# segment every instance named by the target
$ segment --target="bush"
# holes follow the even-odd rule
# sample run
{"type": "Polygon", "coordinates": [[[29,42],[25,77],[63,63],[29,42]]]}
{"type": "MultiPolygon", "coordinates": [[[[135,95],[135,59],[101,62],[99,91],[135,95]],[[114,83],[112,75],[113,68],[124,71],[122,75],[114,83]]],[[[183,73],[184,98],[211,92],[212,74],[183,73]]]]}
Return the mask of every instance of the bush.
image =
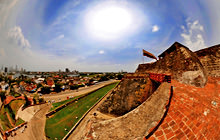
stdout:
{"type": "Polygon", "coordinates": [[[44,99],[42,98],[40,98],[39,101],[39,103],[44,103],[44,99]]]}
{"type": "Polygon", "coordinates": [[[70,85],[70,89],[73,90],[75,90],[79,88],[79,85],[70,85]]]}

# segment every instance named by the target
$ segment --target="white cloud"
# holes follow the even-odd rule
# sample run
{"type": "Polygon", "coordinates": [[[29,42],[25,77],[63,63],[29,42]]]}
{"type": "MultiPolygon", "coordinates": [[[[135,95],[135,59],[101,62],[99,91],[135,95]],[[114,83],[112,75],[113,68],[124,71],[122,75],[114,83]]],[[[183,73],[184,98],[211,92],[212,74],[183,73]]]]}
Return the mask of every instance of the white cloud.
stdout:
{"type": "Polygon", "coordinates": [[[104,54],[105,53],[102,49],[101,51],[100,49],[99,54],[104,54]]]}
{"type": "Polygon", "coordinates": [[[181,33],[181,36],[183,39],[184,44],[188,47],[193,51],[194,51],[205,48],[205,42],[202,34],[204,33],[204,27],[200,24],[198,20],[197,20],[193,22],[192,22],[188,20],[187,21],[187,26],[185,27],[186,26],[181,26],[181,27],[183,31],[183,33],[181,33]]]}
{"type": "Polygon", "coordinates": [[[64,38],[64,34],[62,34],[60,35],[55,39],[60,39],[64,38]]]}
{"type": "Polygon", "coordinates": [[[54,45],[58,43],[59,42],[61,42],[59,41],[65,37],[64,34],[62,34],[52,39],[48,42],[46,43],[49,45],[54,45]]]}
{"type": "Polygon", "coordinates": [[[8,39],[17,45],[22,47],[23,48],[30,48],[30,44],[29,42],[24,36],[20,27],[19,26],[15,26],[15,27],[10,29],[8,33],[8,39]]]}
{"type": "Polygon", "coordinates": [[[152,32],[156,32],[159,31],[160,27],[159,29],[159,26],[155,25],[152,27],[152,32]]]}
{"type": "MultiPolygon", "coordinates": [[[[209,24],[209,29],[207,29],[211,31],[211,34],[209,34],[209,38],[206,43],[206,45],[211,46],[217,44],[219,44],[220,42],[219,33],[220,35],[220,7],[219,9],[220,1],[218,0],[207,0],[209,1],[200,0],[200,3],[203,4],[204,9],[205,9],[204,11],[206,11],[207,17],[206,16],[205,21],[209,23],[210,25],[209,24]]],[[[201,11],[202,14],[204,12],[202,11],[201,11]]]]}
{"type": "Polygon", "coordinates": [[[8,21],[9,19],[10,21],[9,16],[11,14],[10,10],[11,12],[12,10],[16,4],[18,0],[0,0],[0,18],[1,16],[0,25],[0,29],[3,28],[5,28],[8,23],[8,21]]]}

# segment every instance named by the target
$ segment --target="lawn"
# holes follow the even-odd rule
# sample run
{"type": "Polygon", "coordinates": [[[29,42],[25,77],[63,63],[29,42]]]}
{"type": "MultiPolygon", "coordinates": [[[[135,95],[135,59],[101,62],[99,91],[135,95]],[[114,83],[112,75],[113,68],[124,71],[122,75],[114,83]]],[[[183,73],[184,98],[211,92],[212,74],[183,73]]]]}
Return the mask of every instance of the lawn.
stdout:
{"type": "Polygon", "coordinates": [[[18,110],[25,102],[24,100],[15,100],[13,101],[7,105],[2,105],[2,107],[0,111],[0,122],[4,131],[8,130],[12,128],[13,128],[13,127],[10,122],[8,116],[7,118],[7,113],[8,113],[11,120],[13,124],[14,125],[16,126],[24,122],[23,120],[19,118],[16,120],[15,121],[15,116],[18,110]]]}
{"type": "Polygon", "coordinates": [[[0,122],[3,130],[5,131],[13,127],[13,125],[12,127],[7,117],[5,108],[4,107],[3,105],[0,112],[0,122]]]}
{"type": "Polygon", "coordinates": [[[71,104],[54,114],[54,116],[46,120],[46,125],[45,130],[46,136],[50,139],[56,139],[54,138],[62,139],[68,132],[77,122],[83,115],[90,108],[101,98],[109,91],[117,85],[117,83],[116,83],[109,85],[102,88],[78,100],[78,101],[71,104]]]}
{"type": "Polygon", "coordinates": [[[16,114],[18,110],[25,102],[25,100],[17,99],[19,100],[15,100],[13,101],[9,104],[11,108],[14,113],[15,114],[16,114]]]}
{"type": "Polygon", "coordinates": [[[51,108],[50,111],[52,111],[56,109],[58,107],[69,102],[78,98],[84,95],[79,95],[81,96],[77,96],[73,98],[59,102],[53,103],[51,108]]]}

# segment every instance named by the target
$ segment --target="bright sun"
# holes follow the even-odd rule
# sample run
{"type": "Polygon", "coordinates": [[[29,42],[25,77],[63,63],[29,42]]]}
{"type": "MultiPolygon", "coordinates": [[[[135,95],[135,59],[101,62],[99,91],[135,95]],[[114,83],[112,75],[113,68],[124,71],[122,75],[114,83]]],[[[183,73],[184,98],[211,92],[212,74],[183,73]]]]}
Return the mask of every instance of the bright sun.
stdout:
{"type": "Polygon", "coordinates": [[[105,7],[98,7],[93,9],[88,12],[85,19],[86,27],[90,34],[94,37],[99,39],[110,40],[119,38],[121,36],[127,32],[132,25],[132,14],[125,8],[117,6],[107,6],[105,7]]]}

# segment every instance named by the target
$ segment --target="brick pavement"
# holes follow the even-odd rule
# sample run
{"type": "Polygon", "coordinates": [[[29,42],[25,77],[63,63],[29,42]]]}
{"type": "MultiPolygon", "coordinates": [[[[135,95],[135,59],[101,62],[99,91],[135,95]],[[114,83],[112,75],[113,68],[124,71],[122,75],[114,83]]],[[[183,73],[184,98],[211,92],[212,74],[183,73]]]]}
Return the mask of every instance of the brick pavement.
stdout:
{"type": "Polygon", "coordinates": [[[206,140],[220,140],[220,133],[219,135],[220,129],[220,78],[213,78],[209,77],[206,85],[204,88],[200,88],[180,83],[175,80],[172,81],[172,85],[174,86],[174,91],[173,96],[169,110],[167,115],[163,122],[157,130],[148,140],[179,140],[179,139],[183,140],[187,139],[192,140],[196,139],[201,140],[205,139],[206,140]]]}

